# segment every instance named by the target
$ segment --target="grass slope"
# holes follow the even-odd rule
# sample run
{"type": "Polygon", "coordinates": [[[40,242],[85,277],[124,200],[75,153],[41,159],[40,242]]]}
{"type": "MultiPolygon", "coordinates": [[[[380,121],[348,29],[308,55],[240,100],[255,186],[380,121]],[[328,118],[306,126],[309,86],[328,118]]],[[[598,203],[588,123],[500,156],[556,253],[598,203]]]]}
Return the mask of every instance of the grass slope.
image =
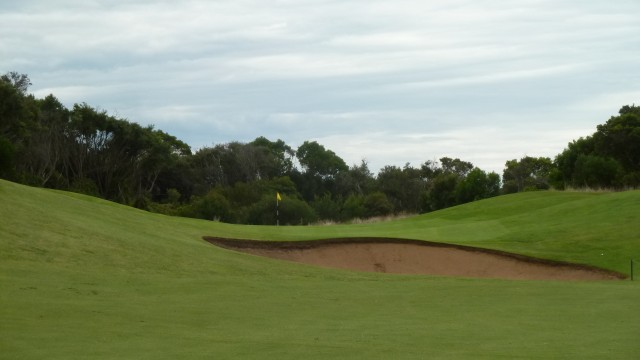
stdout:
{"type": "Polygon", "coordinates": [[[640,257],[640,192],[601,194],[546,192],[521,194],[501,197],[394,222],[345,226],[311,227],[278,227],[238,226],[156,215],[81,195],[26,187],[0,180],[0,357],[13,359],[162,358],[447,358],[529,358],[634,359],[640,357],[639,286],[637,282],[548,282],[464,279],[358,273],[323,269],[240,254],[216,248],[201,240],[202,235],[263,239],[296,240],[343,236],[390,236],[452,242],[500,249],[555,259],[575,261],[627,272],[629,256],[640,257]]]}

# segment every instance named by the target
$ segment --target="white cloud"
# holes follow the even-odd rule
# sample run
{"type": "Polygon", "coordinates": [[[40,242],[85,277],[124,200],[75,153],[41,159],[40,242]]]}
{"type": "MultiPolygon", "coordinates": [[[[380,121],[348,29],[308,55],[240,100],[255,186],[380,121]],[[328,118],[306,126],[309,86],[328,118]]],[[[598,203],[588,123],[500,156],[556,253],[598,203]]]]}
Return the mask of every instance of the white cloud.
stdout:
{"type": "Polygon", "coordinates": [[[506,160],[527,155],[553,156],[575,137],[590,134],[622,105],[640,102],[640,78],[636,69],[640,57],[638,1],[572,0],[475,1],[373,0],[365,2],[353,0],[204,1],[134,0],[128,1],[26,0],[0,3],[0,72],[14,70],[30,74],[37,97],[52,93],[68,106],[81,101],[138,122],[158,126],[196,147],[234,140],[251,140],[260,135],[282,139],[294,146],[308,139],[317,139],[352,163],[366,157],[374,166],[415,164],[443,156],[460,157],[497,172],[506,160]]]}

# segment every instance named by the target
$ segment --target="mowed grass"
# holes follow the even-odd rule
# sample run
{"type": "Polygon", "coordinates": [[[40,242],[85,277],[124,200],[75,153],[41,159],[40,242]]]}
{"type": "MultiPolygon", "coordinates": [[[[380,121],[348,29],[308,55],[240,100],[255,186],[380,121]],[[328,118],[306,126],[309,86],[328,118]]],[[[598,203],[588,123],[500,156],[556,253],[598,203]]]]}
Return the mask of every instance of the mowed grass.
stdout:
{"type": "Polygon", "coordinates": [[[562,282],[518,281],[373,274],[324,269],[257,257],[217,248],[200,239],[204,235],[257,239],[296,240],[353,236],[401,237],[457,243],[512,251],[547,258],[584,263],[628,273],[630,257],[640,258],[640,192],[594,193],[539,192],[505,196],[399,221],[345,226],[303,227],[277,227],[239,226],[156,215],[86,196],[36,188],[0,181],[0,358],[15,359],[165,358],[322,359],[330,358],[503,359],[523,358],[640,359],[640,286],[638,282],[562,282]]]}

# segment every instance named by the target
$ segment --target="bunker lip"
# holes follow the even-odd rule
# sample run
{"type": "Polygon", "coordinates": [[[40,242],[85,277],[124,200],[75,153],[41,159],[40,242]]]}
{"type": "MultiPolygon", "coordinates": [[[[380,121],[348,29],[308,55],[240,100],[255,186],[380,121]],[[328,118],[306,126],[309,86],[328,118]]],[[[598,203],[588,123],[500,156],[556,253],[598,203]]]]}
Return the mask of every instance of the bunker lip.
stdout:
{"type": "Polygon", "coordinates": [[[497,250],[485,249],[468,246],[398,238],[365,237],[355,238],[338,238],[302,241],[267,241],[225,238],[204,236],[203,239],[218,247],[261,256],[325,267],[359,271],[404,274],[422,274],[465,277],[541,280],[614,280],[627,278],[624,274],[591,266],[537,258],[497,250]]]}

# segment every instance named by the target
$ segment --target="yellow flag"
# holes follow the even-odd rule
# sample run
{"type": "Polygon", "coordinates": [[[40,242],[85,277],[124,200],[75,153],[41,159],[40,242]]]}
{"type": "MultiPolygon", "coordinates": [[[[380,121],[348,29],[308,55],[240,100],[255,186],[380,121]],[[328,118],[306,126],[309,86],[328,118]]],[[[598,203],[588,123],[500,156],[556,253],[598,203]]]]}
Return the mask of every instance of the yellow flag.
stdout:
{"type": "Polygon", "coordinates": [[[276,197],[277,201],[281,201],[282,200],[280,195],[278,191],[276,194],[276,197]]]}

